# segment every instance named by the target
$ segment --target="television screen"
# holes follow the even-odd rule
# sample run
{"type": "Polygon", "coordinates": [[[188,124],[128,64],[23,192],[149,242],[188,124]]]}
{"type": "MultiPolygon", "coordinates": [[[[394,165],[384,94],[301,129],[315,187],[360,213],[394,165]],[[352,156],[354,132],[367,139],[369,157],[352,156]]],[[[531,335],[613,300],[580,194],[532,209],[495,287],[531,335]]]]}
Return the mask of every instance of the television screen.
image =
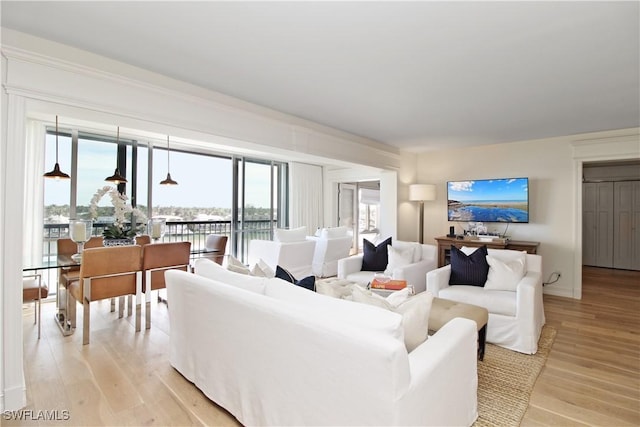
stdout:
{"type": "Polygon", "coordinates": [[[467,181],[450,181],[447,185],[448,209],[448,221],[487,222],[500,222],[529,223],[528,190],[528,178],[508,178],[506,179],[494,179],[467,181]]]}

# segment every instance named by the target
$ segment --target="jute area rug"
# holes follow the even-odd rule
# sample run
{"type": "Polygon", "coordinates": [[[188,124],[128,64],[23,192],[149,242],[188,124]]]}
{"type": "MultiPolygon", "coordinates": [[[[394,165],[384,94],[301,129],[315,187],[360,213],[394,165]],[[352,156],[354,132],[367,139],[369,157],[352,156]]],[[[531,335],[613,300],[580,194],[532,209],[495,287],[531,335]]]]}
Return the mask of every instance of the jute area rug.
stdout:
{"type": "Polygon", "coordinates": [[[522,354],[493,345],[487,343],[484,361],[478,363],[478,408],[479,416],[473,427],[496,426],[518,426],[527,410],[529,399],[538,376],[544,366],[556,335],[556,330],[550,326],[544,326],[539,340],[537,353],[533,355],[522,354]]]}

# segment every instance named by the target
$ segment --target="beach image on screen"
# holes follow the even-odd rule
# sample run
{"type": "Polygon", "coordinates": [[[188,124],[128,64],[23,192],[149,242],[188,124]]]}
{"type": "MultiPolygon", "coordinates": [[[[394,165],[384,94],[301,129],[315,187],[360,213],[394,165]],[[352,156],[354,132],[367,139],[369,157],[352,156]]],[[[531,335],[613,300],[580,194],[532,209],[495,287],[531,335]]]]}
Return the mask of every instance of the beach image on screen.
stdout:
{"type": "Polygon", "coordinates": [[[500,179],[448,182],[448,221],[495,222],[529,222],[528,203],[528,178],[510,178],[508,179],[500,179]]]}

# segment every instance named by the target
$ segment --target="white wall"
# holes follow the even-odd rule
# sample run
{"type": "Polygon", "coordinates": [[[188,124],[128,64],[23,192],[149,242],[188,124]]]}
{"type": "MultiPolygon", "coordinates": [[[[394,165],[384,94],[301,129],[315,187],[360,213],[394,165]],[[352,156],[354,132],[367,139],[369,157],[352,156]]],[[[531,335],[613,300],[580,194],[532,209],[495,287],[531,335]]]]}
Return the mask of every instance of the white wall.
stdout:
{"type": "MultiPolygon", "coordinates": [[[[461,149],[421,153],[416,161],[410,156],[402,155],[403,169],[417,169],[416,181],[422,183],[432,183],[437,185],[437,201],[425,203],[425,243],[436,243],[432,238],[448,234],[449,225],[455,225],[459,233],[464,223],[448,222],[447,216],[446,183],[452,180],[464,180],[517,177],[528,177],[530,198],[530,224],[510,224],[508,234],[515,240],[540,241],[539,252],[543,257],[543,281],[553,272],[558,270],[563,275],[557,283],[545,287],[545,293],[577,298],[581,297],[581,227],[575,224],[581,224],[581,167],[582,157],[591,160],[640,158],[640,146],[637,129],[572,136],[461,149]],[[587,145],[578,152],[576,145],[587,145]]],[[[399,233],[401,239],[407,239],[415,234],[415,212],[405,208],[406,202],[400,200],[398,206],[400,214],[399,233]]],[[[503,233],[505,225],[498,224],[490,226],[503,233]]]]}

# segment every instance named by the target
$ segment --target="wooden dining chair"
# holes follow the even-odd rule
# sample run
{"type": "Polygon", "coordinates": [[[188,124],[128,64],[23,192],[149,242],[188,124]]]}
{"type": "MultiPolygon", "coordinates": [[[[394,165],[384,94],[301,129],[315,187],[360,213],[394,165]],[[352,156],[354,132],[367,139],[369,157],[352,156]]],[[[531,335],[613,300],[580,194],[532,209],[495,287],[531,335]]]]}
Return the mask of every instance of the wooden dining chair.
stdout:
{"type": "MultiPolygon", "coordinates": [[[[79,266],[61,267],[59,274],[58,282],[66,288],[69,282],[73,281],[78,279],[80,267],[79,266]]],[[[77,252],[77,244],[69,238],[61,238],[56,241],[57,247],[57,255],[64,255],[70,257],[77,252]]],[[[102,236],[92,236],[84,245],[85,249],[103,246],[103,240],[102,236]]]]}
{"type": "Polygon", "coordinates": [[[228,237],[224,235],[211,234],[206,237],[205,243],[205,247],[206,251],[211,251],[211,253],[205,253],[203,257],[209,258],[221,265],[222,265],[224,258],[228,237]]]}
{"type": "Polygon", "coordinates": [[[36,306],[34,312],[34,324],[37,323],[38,331],[38,340],[41,336],[41,305],[42,299],[47,298],[48,294],[48,287],[46,282],[42,281],[42,276],[38,274],[23,277],[23,303],[26,302],[34,301],[36,306]]]}
{"type": "MultiPolygon", "coordinates": [[[[135,241],[136,245],[143,247],[146,245],[151,243],[151,239],[149,235],[141,235],[135,237],[135,241]]],[[[132,312],[132,302],[133,296],[129,295],[127,299],[127,316],[131,316],[132,312]]],[[[119,318],[123,317],[124,303],[124,297],[119,297],[119,318]]],[[[111,299],[111,312],[115,312],[115,299],[111,299]]]]}
{"type": "Polygon", "coordinates": [[[160,243],[147,245],[143,247],[142,258],[143,280],[143,291],[145,295],[145,328],[150,329],[150,321],[151,292],[159,289],[166,288],[164,273],[168,270],[175,269],[189,271],[190,252],[191,242],[172,242],[170,243],[160,243]]]}
{"type": "Polygon", "coordinates": [[[139,235],[141,236],[136,236],[136,245],[143,246],[151,243],[151,239],[149,235],[139,235]]]}
{"type": "MultiPolygon", "coordinates": [[[[142,286],[141,255],[142,248],[138,245],[130,246],[91,248],[84,251],[78,280],[71,282],[68,288],[68,294],[76,301],[83,305],[83,344],[88,344],[90,340],[90,303],[99,300],[123,296],[136,295],[135,324],[136,332],[141,330],[141,314],[140,310],[142,286]]],[[[72,300],[70,306],[75,308],[70,311],[71,325],[75,326],[76,320],[75,305],[72,300]]]]}

